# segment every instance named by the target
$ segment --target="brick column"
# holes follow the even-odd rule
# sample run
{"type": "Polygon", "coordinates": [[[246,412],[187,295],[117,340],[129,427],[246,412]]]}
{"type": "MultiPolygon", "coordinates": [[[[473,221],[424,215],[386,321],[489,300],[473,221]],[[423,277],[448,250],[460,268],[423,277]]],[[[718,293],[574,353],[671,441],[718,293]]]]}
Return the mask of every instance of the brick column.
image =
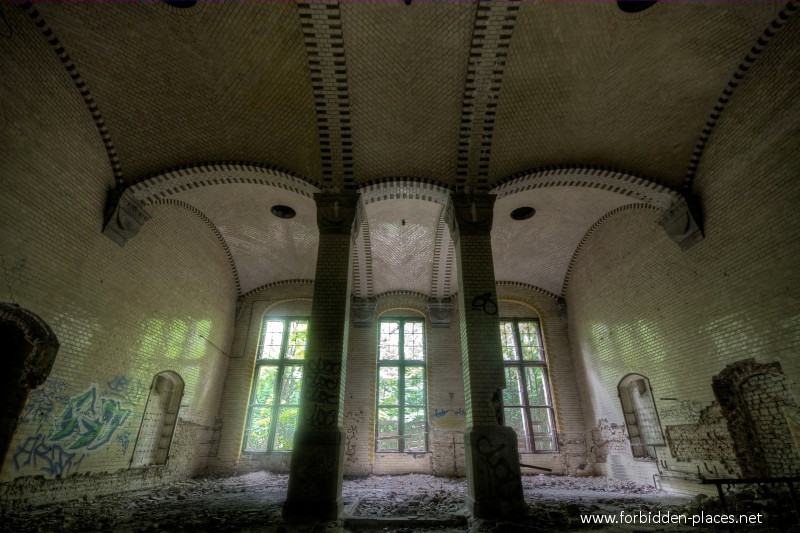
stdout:
{"type": "Polygon", "coordinates": [[[356,212],[357,194],[315,194],[320,235],[307,349],[298,426],[296,431],[291,461],[287,500],[283,508],[284,516],[291,519],[336,519],[342,507],[341,493],[343,469],[344,435],[342,424],[346,355],[348,341],[351,268],[351,233],[356,212]]]}
{"type": "Polygon", "coordinates": [[[503,424],[502,390],[506,387],[501,347],[497,299],[490,234],[495,196],[487,194],[453,194],[447,217],[455,245],[458,264],[459,313],[467,420],[465,436],[465,454],[468,484],[468,507],[473,516],[480,518],[494,518],[524,514],[526,509],[523,498],[516,432],[503,424]]]}

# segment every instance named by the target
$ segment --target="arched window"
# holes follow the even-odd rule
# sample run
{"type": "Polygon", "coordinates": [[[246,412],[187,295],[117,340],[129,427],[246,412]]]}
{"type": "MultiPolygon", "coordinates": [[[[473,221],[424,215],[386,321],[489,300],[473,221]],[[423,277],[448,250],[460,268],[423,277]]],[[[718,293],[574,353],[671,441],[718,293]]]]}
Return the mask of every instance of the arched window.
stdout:
{"type": "Polygon", "coordinates": [[[292,450],[294,435],[297,424],[308,330],[308,318],[265,317],[261,332],[244,443],[245,452],[287,452],[292,450]]]}
{"type": "Polygon", "coordinates": [[[131,467],[140,467],[166,464],[167,459],[177,419],[184,388],[183,380],[176,372],[166,371],[154,376],[133,455],[131,467]]]}
{"type": "Polygon", "coordinates": [[[377,375],[376,452],[402,452],[420,453],[428,451],[425,324],[422,318],[383,318],[379,322],[379,337],[377,375]]]}
{"type": "Polygon", "coordinates": [[[539,320],[535,318],[515,318],[500,320],[502,349],[505,367],[506,387],[503,392],[504,416],[506,425],[517,431],[519,451],[524,452],[547,453],[557,452],[554,410],[548,372],[548,365],[539,320]]]}
{"type": "Polygon", "coordinates": [[[655,446],[663,445],[664,441],[655,406],[653,395],[647,378],[637,374],[629,374],[622,379],[618,386],[618,390],[631,445],[633,456],[639,458],[656,459],[656,454],[655,446]]]}

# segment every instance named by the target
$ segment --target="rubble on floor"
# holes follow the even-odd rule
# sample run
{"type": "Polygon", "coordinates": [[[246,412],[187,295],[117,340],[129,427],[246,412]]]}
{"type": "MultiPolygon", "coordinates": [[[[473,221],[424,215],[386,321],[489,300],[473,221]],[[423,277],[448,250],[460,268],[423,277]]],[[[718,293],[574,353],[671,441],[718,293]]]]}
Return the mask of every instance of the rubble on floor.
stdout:
{"type": "MultiPolygon", "coordinates": [[[[523,487],[529,516],[513,522],[497,522],[467,519],[466,507],[467,487],[464,478],[441,478],[418,474],[347,479],[343,482],[344,516],[341,520],[322,524],[298,525],[285,524],[281,516],[281,506],[286,497],[287,475],[258,472],[227,478],[202,478],[173,483],[145,492],[131,492],[39,506],[19,504],[0,510],[0,529],[18,532],[83,531],[146,532],[170,531],[313,532],[362,530],[410,532],[435,530],[443,533],[469,530],[475,532],[545,531],[602,528],[581,523],[581,515],[650,512],[694,513],[701,511],[719,513],[718,502],[705,496],[692,499],[670,496],[651,487],[601,478],[558,476],[523,476],[523,487]],[[435,528],[438,519],[442,527],[435,528]]],[[[768,495],[756,487],[729,497],[729,507],[732,511],[772,513],[773,518],[785,519],[782,508],[770,507],[768,495]]],[[[605,531],[687,531],[687,526],[680,528],[661,527],[601,526],[605,531]]]]}

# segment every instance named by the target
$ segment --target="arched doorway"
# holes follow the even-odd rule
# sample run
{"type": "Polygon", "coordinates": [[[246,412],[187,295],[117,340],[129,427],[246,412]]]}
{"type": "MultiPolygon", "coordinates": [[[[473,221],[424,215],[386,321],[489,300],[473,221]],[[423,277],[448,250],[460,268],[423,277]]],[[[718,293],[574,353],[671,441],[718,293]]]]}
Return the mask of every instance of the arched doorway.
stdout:
{"type": "Polygon", "coordinates": [[[2,349],[2,359],[3,371],[0,375],[0,457],[5,458],[17,427],[18,421],[30,391],[40,385],[47,379],[59,348],[59,342],[49,326],[39,317],[33,313],[14,304],[0,302],[0,345],[2,349]]]}

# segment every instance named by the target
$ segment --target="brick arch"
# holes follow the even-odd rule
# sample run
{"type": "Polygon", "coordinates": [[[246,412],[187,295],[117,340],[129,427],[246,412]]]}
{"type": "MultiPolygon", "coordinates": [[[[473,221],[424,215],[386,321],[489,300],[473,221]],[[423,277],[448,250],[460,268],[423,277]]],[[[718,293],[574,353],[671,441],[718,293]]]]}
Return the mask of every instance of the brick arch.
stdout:
{"type": "Polygon", "coordinates": [[[710,114],[709,118],[705,124],[691,157],[683,182],[683,189],[685,193],[691,191],[704,151],[714,130],[722,114],[733,95],[735,90],[744,79],[747,73],[773,37],[798,10],[798,1],[790,0],[761,34],[754,45],[746,55],[731,77],[710,114]]]}
{"type": "Polygon", "coordinates": [[[25,362],[25,370],[20,382],[28,389],[36,388],[44,382],[49,374],[60,346],[58,339],[48,324],[37,315],[30,311],[12,303],[0,303],[0,322],[8,323],[19,329],[32,348],[25,362]]]}
{"type": "Polygon", "coordinates": [[[650,178],[620,170],[594,166],[580,166],[562,165],[543,167],[515,174],[501,181],[491,192],[497,195],[498,199],[523,191],[547,187],[576,187],[600,189],[620,194],[660,209],[667,209],[680,195],[676,192],[650,178]]]}
{"type": "Polygon", "coordinates": [[[27,1],[19,4],[20,9],[28,15],[54,52],[66,70],[80,94],[90,114],[100,136],[107,154],[116,184],[119,186],[123,184],[124,178],[123,172],[116,149],[103,116],[86,82],[82,77],[78,69],[65,49],[63,44],[31,2],[27,1]]]}
{"type": "Polygon", "coordinates": [[[146,177],[129,186],[134,198],[145,206],[183,191],[207,186],[242,183],[264,185],[284,189],[310,198],[320,190],[316,183],[308,177],[293,174],[278,167],[260,163],[236,161],[221,161],[217,162],[203,162],[170,169],[146,177]]]}
{"type": "MultiPolygon", "coordinates": [[[[750,411],[749,400],[743,393],[746,385],[756,378],[770,376],[775,383],[781,383],[786,390],[790,406],[797,407],[786,387],[786,378],[779,362],[761,364],[751,357],[728,365],[712,379],[712,388],[719,404],[733,442],[734,449],[743,477],[764,477],[768,475],[778,475],[771,466],[767,455],[773,452],[766,449],[761,439],[758,421],[754,419],[750,411]]],[[[772,425],[779,424],[783,421],[777,411],[771,418],[772,425]]],[[[800,460],[795,449],[795,467],[800,466],[800,460]]],[[[791,455],[787,455],[788,461],[792,460],[791,455]]]]}
{"type": "Polygon", "coordinates": [[[2,361],[3,369],[2,386],[0,392],[0,460],[4,459],[17,428],[19,418],[30,391],[43,383],[49,375],[60,345],[58,340],[49,325],[36,314],[13,303],[0,303],[0,340],[4,356],[2,361]]]}

